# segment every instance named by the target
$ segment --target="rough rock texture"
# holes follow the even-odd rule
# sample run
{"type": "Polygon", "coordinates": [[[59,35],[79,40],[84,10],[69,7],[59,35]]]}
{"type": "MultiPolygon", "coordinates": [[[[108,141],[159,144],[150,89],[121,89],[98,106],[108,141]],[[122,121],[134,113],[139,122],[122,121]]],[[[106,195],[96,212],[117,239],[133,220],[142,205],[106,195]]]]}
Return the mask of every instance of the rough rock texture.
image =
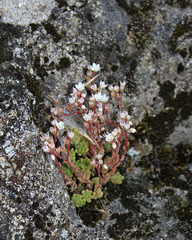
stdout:
{"type": "Polygon", "coordinates": [[[1,143],[0,166],[1,187],[0,198],[0,240],[19,239],[32,240],[45,239],[116,239],[187,240],[192,239],[192,139],[191,135],[192,115],[192,0],[94,0],[80,1],[72,0],[38,1],[17,1],[7,0],[0,3],[1,20],[0,25],[0,83],[1,87],[0,98],[0,139],[1,143]],[[48,117],[51,104],[46,97],[50,95],[57,99],[61,104],[65,104],[73,84],[83,80],[87,65],[92,62],[101,63],[102,73],[100,78],[111,84],[125,80],[127,84],[124,102],[134,118],[133,122],[137,127],[137,133],[133,139],[125,161],[120,169],[126,178],[121,186],[107,185],[103,201],[110,215],[106,216],[98,211],[91,211],[91,206],[86,209],[75,209],[71,201],[63,181],[56,166],[41,150],[40,136],[48,130],[50,125],[48,117]]]}

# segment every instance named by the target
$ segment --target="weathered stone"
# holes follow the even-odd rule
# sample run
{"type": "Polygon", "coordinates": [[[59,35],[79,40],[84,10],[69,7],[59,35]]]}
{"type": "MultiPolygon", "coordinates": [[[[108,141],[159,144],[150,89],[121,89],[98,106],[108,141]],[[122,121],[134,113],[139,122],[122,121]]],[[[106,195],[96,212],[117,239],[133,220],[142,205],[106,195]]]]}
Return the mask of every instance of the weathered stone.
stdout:
{"type": "Polygon", "coordinates": [[[0,166],[1,175],[0,212],[1,223],[0,228],[1,239],[103,239],[149,239],[153,240],[166,239],[191,239],[192,183],[192,134],[192,86],[191,82],[192,70],[192,38],[192,5],[191,1],[129,0],[95,0],[89,1],[63,0],[49,1],[45,5],[44,1],[21,1],[3,0],[0,4],[1,21],[0,26],[0,86],[0,137],[1,143],[0,166]],[[122,185],[116,186],[108,184],[102,201],[110,215],[105,216],[101,203],[95,202],[96,207],[91,205],[84,209],[75,209],[71,201],[62,177],[54,163],[41,149],[40,136],[49,130],[50,122],[50,107],[54,105],[48,99],[49,95],[58,100],[61,105],[65,105],[74,84],[84,80],[86,68],[92,62],[100,63],[102,68],[100,79],[111,85],[126,80],[124,104],[134,117],[133,122],[137,129],[135,137],[131,136],[131,147],[120,170],[125,177],[122,185]]]}

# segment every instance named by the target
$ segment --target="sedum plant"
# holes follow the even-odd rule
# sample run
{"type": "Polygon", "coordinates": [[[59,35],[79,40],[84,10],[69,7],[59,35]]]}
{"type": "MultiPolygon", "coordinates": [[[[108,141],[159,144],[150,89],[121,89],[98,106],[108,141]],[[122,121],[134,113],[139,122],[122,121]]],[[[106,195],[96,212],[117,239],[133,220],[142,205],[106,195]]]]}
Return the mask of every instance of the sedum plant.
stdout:
{"type": "Polygon", "coordinates": [[[99,86],[93,82],[100,75],[95,75],[100,69],[100,65],[94,63],[88,67],[86,79],[86,83],[79,82],[73,89],[66,108],[62,109],[54,99],[52,99],[58,106],[50,109],[54,119],[51,123],[50,134],[40,138],[43,144],[43,151],[51,154],[51,158],[57,165],[67,185],[69,185],[70,189],[73,194],[72,199],[76,207],[81,207],[91,202],[92,199],[97,199],[103,197],[102,186],[109,181],[115,184],[121,184],[124,177],[116,169],[124,159],[129,145],[128,134],[137,132],[132,126],[131,117],[126,110],[123,109],[122,102],[122,98],[125,86],[125,82],[120,82],[120,86],[117,85],[108,87],[112,100],[116,101],[116,105],[119,110],[115,120],[111,121],[110,116],[115,110],[108,104],[109,96],[105,94],[107,85],[104,81],[100,81],[99,86]],[[82,120],[83,125],[77,123],[73,124],[74,120],[78,117],[82,120]]]}

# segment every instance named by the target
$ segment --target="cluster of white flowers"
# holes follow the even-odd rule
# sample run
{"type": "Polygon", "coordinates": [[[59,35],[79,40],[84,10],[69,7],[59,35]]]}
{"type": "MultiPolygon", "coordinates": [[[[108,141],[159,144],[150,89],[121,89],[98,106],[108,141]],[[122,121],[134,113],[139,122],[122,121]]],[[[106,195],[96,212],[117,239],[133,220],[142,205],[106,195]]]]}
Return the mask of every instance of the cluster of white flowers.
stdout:
{"type": "Polygon", "coordinates": [[[52,148],[53,150],[55,148],[55,144],[53,138],[48,135],[44,135],[46,136],[41,137],[41,142],[42,140],[43,144],[42,148],[44,152],[50,152],[52,148]]]}
{"type": "Polygon", "coordinates": [[[85,114],[84,113],[83,118],[85,121],[89,121],[92,120],[92,115],[93,117],[94,113],[91,109],[88,113],[89,114],[85,114]]]}
{"type": "Polygon", "coordinates": [[[132,121],[130,121],[131,117],[128,113],[127,111],[124,111],[120,113],[118,119],[119,125],[120,123],[121,128],[126,129],[124,130],[128,131],[132,133],[134,133],[137,131],[133,128],[131,128],[132,124],[132,121]]]}
{"type": "Polygon", "coordinates": [[[114,137],[112,133],[109,133],[105,134],[105,140],[108,142],[112,142],[114,139],[114,137]]]}
{"type": "Polygon", "coordinates": [[[79,83],[75,85],[76,89],[81,92],[85,89],[85,84],[84,84],[80,82],[79,83]]]}
{"type": "Polygon", "coordinates": [[[65,125],[64,122],[60,121],[58,122],[55,118],[52,122],[51,120],[51,124],[56,127],[60,130],[65,129],[65,125]]]}

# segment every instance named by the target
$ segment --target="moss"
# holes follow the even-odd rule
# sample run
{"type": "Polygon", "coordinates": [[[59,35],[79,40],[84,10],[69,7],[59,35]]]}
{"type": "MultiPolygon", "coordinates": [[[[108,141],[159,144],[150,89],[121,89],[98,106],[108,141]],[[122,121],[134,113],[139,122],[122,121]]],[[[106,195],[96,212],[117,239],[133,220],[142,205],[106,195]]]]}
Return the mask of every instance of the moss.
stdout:
{"type": "Polygon", "coordinates": [[[20,36],[21,32],[20,28],[12,26],[11,24],[6,24],[0,23],[0,33],[1,31],[0,38],[0,63],[4,62],[5,61],[11,61],[13,57],[13,51],[9,45],[8,43],[14,38],[16,38],[20,36]]]}
{"type": "Polygon", "coordinates": [[[61,58],[57,66],[56,67],[57,71],[58,70],[65,68],[68,68],[71,64],[70,59],[66,57],[62,57],[64,58],[61,58]]]}
{"type": "Polygon", "coordinates": [[[158,216],[155,214],[143,214],[139,216],[136,212],[129,211],[129,213],[119,214],[114,214],[111,216],[111,220],[116,219],[116,223],[108,228],[108,233],[113,239],[117,240],[143,239],[147,239],[150,238],[150,239],[154,238],[159,231],[155,226],[158,222],[158,216]]]}
{"type": "Polygon", "coordinates": [[[43,132],[47,132],[47,130],[50,126],[50,124],[46,117],[46,114],[50,112],[45,108],[43,101],[44,103],[44,99],[42,95],[40,83],[34,78],[28,75],[25,75],[25,79],[27,86],[28,90],[34,95],[35,100],[35,104],[33,103],[34,99],[31,100],[32,118],[34,122],[43,132]]]}
{"type": "Polygon", "coordinates": [[[189,16],[187,17],[178,24],[174,30],[172,35],[169,41],[169,50],[174,53],[180,50],[177,49],[178,45],[178,41],[177,43],[179,37],[181,37],[183,35],[188,34],[186,35],[191,36],[192,26],[192,16],[189,16]]]}
{"type": "Polygon", "coordinates": [[[171,6],[183,8],[185,8],[189,6],[190,6],[190,0],[166,0],[165,3],[169,4],[171,6]]]}
{"type": "Polygon", "coordinates": [[[159,96],[166,102],[170,101],[170,98],[171,100],[174,96],[175,84],[174,85],[171,81],[167,81],[161,85],[159,82],[160,87],[159,96]]]}
{"type": "Polygon", "coordinates": [[[69,6],[68,5],[66,0],[55,0],[58,4],[59,9],[60,8],[69,6]]]}
{"type": "Polygon", "coordinates": [[[44,27],[47,32],[47,33],[52,35],[53,39],[55,42],[59,42],[61,40],[62,36],[60,35],[52,24],[48,22],[47,22],[43,24],[44,27]]]}
{"type": "Polygon", "coordinates": [[[184,58],[187,56],[187,48],[183,48],[185,49],[180,49],[178,50],[180,55],[184,58]]]}
{"type": "Polygon", "coordinates": [[[89,227],[95,227],[97,222],[102,219],[103,219],[104,216],[102,212],[98,211],[102,209],[102,207],[98,200],[97,201],[93,199],[91,202],[92,203],[87,203],[85,207],[78,208],[77,211],[84,224],[89,227]]]}
{"type": "Polygon", "coordinates": [[[39,56],[35,56],[34,63],[33,65],[36,70],[37,74],[40,78],[44,79],[45,76],[48,76],[48,74],[45,68],[45,67],[40,65],[40,57],[39,56]]]}
{"type": "Polygon", "coordinates": [[[184,67],[182,63],[179,63],[177,67],[177,73],[179,74],[184,71],[185,68],[184,67]]]}
{"type": "Polygon", "coordinates": [[[191,47],[190,45],[189,50],[190,57],[192,57],[192,45],[191,47]]]}
{"type": "Polygon", "coordinates": [[[40,25],[39,24],[35,24],[33,23],[29,25],[31,28],[32,32],[36,31],[40,25]]]}
{"type": "Polygon", "coordinates": [[[174,88],[175,88],[174,84],[169,81],[168,81],[161,85],[160,86],[160,90],[159,94],[163,99],[165,103],[165,110],[161,112],[155,116],[151,116],[147,114],[146,115],[144,119],[137,127],[137,132],[136,137],[141,137],[144,133],[145,135],[145,139],[147,135],[147,137],[152,144],[158,146],[156,145],[160,146],[169,135],[173,132],[175,125],[176,121],[188,119],[187,118],[191,115],[192,111],[192,104],[191,106],[192,98],[192,91],[190,92],[182,92],[178,93],[176,97],[174,97],[174,88]]]}

